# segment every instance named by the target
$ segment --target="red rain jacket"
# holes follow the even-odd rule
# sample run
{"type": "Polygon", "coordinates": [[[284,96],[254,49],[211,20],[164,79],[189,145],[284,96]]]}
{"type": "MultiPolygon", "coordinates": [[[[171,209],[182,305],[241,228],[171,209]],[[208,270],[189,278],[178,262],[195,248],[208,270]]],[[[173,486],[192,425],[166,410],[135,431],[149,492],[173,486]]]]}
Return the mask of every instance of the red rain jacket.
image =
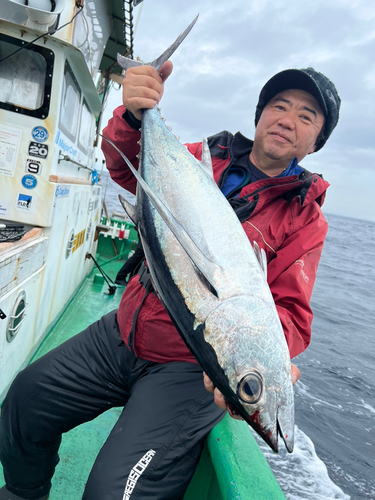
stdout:
{"type": "MultiPolygon", "coordinates": [[[[242,224],[250,242],[256,241],[266,253],[268,263],[267,278],[283,328],[292,359],[306,349],[311,339],[312,312],[309,305],[319,261],[328,227],[320,208],[324,200],[326,188],[330,185],[318,175],[304,171],[304,175],[262,179],[245,186],[238,197],[248,196],[250,202],[257,201],[253,212],[242,224]]],[[[133,346],[138,357],[160,363],[179,361],[196,362],[185,345],[157,296],[151,292],[142,303],[146,291],[135,275],[130,281],[123,295],[118,312],[118,321],[122,337],[127,346],[135,312],[140,307],[135,329],[133,346]]],[[[123,117],[125,109],[122,105],[116,111],[103,132],[130,160],[134,166],[138,166],[137,155],[139,151],[140,132],[130,127],[123,117]]],[[[209,139],[212,158],[214,177],[217,183],[231,160],[231,146],[234,140],[240,141],[245,150],[250,152],[253,142],[238,133],[234,136],[228,132],[223,132],[209,139]]],[[[105,141],[101,141],[108,169],[113,180],[131,192],[135,194],[136,180],[118,153],[105,141]]],[[[190,152],[201,160],[201,143],[187,145],[190,152]]]]}

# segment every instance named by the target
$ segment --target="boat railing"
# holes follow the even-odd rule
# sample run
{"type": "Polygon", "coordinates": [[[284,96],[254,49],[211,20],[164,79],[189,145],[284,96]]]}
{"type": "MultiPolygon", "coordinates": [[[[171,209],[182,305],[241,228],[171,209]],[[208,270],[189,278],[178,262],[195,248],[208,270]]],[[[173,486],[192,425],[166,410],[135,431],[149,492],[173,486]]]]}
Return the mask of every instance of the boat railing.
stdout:
{"type": "Polygon", "coordinates": [[[60,149],[59,154],[58,164],[63,161],[66,161],[78,166],[78,170],[82,168],[91,171],[89,172],[93,172],[96,170],[92,168],[74,160],[68,155],[64,155],[60,149]]]}

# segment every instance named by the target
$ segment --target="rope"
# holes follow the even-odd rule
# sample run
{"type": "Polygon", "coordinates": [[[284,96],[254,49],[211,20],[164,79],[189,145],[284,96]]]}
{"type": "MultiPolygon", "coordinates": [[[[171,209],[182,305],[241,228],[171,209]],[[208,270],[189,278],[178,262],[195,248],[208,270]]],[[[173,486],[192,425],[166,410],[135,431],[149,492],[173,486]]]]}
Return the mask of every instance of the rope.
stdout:
{"type": "Polygon", "coordinates": [[[28,231],[24,230],[24,225],[10,225],[0,224],[0,243],[7,242],[12,242],[20,240],[26,233],[28,231]]]}
{"type": "Polygon", "coordinates": [[[250,222],[246,221],[246,223],[250,225],[260,234],[263,241],[266,246],[276,255],[277,255],[277,253],[265,240],[261,231],[252,224],[250,222]]]}
{"type": "Polygon", "coordinates": [[[87,253],[87,255],[86,256],[92,259],[95,265],[98,269],[99,271],[102,275],[108,286],[108,295],[114,295],[115,291],[116,291],[117,287],[110,277],[103,271],[91,253],[87,253]],[[112,285],[109,283],[111,281],[112,285]]]}

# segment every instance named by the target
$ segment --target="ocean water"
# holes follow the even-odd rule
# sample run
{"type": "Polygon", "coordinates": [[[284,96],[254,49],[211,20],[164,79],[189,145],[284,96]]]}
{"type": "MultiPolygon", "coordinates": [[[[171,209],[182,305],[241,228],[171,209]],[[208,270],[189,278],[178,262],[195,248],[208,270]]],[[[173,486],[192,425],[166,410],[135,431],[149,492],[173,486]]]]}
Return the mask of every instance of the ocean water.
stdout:
{"type": "MultiPolygon", "coordinates": [[[[329,229],[311,302],[314,314],[312,343],[306,351],[293,361],[301,371],[301,378],[295,387],[296,437],[295,451],[288,455],[280,442],[281,453],[275,454],[256,436],[258,442],[288,500],[366,500],[375,499],[375,237],[375,223],[327,214],[329,229]]],[[[123,212],[116,196],[124,191],[108,179],[108,174],[104,171],[103,182],[106,202],[110,213],[114,210],[123,212]]]]}

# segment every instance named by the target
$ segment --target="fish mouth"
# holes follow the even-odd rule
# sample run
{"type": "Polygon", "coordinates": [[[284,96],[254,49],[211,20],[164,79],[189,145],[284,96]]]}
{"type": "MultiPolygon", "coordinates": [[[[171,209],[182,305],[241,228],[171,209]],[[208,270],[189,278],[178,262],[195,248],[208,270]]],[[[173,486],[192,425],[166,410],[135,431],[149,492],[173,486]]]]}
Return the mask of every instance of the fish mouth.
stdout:
{"type": "Polygon", "coordinates": [[[280,404],[276,398],[276,393],[268,393],[269,403],[268,407],[257,410],[253,413],[249,414],[242,405],[235,404],[227,401],[228,411],[231,417],[241,416],[268,445],[274,452],[278,453],[279,449],[279,435],[283,440],[286,448],[289,453],[293,453],[294,441],[294,413],[292,409],[289,405],[280,404]]]}
{"type": "Polygon", "coordinates": [[[241,417],[245,420],[248,425],[254,429],[257,433],[270,447],[274,452],[278,453],[278,433],[265,432],[263,427],[261,426],[249,416],[243,417],[243,414],[239,412],[232,403],[227,403],[227,408],[228,412],[232,418],[241,417]]]}
{"type": "Polygon", "coordinates": [[[259,411],[254,414],[245,418],[246,421],[259,435],[270,447],[274,452],[278,453],[279,449],[279,441],[278,437],[280,436],[282,439],[288,452],[292,454],[294,447],[294,421],[292,424],[292,429],[287,430],[288,426],[286,426],[284,431],[282,420],[280,416],[279,412],[277,412],[275,424],[271,427],[267,428],[261,423],[260,418],[260,413],[259,411]]]}
{"type": "Polygon", "coordinates": [[[271,428],[266,429],[261,423],[260,418],[261,414],[259,410],[252,415],[247,417],[246,421],[258,434],[270,447],[274,452],[278,453],[279,449],[278,444],[278,431],[279,427],[276,419],[276,424],[273,429],[271,428]]]}
{"type": "Polygon", "coordinates": [[[286,448],[289,453],[292,453],[294,448],[294,440],[293,435],[290,439],[290,436],[287,434],[284,435],[284,434],[280,425],[279,420],[277,420],[277,436],[280,435],[283,440],[284,444],[286,448]]]}

